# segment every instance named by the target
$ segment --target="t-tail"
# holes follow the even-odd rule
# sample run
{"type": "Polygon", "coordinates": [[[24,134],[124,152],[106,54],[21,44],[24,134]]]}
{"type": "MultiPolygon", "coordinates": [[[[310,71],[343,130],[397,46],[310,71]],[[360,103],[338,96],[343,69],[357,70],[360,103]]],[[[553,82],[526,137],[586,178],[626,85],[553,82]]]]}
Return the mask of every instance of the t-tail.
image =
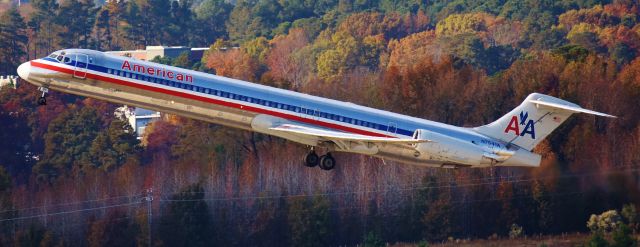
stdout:
{"type": "Polygon", "coordinates": [[[487,136],[501,140],[510,144],[516,145],[527,150],[531,150],[547,136],[565,121],[574,113],[584,113],[608,117],[616,117],[607,114],[585,109],[573,103],[550,96],[536,93],[532,93],[516,108],[496,121],[486,125],[474,128],[478,132],[487,136]]]}

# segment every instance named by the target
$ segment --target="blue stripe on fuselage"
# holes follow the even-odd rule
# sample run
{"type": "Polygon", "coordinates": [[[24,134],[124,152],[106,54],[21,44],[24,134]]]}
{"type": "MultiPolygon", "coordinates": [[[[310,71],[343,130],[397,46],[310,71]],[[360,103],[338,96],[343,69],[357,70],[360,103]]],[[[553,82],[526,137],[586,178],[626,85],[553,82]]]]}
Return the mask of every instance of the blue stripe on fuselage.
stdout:
{"type": "MultiPolygon", "coordinates": [[[[295,104],[284,102],[282,98],[267,100],[266,97],[258,97],[238,94],[239,89],[233,91],[216,89],[209,85],[203,86],[202,83],[186,83],[132,72],[98,65],[94,63],[89,63],[87,69],[93,71],[109,74],[116,77],[137,80],[169,87],[182,89],[200,93],[212,92],[208,94],[213,96],[242,101],[259,105],[268,109],[275,109],[287,111],[293,115],[305,115],[308,117],[313,117],[319,120],[329,120],[352,125],[367,129],[373,129],[386,132],[395,128],[397,134],[410,137],[412,136],[416,129],[425,129],[431,131],[449,135],[455,138],[474,139],[479,139],[478,135],[463,132],[431,125],[426,126],[399,119],[388,119],[385,124],[381,124],[380,121],[371,121],[377,116],[369,116],[353,117],[357,114],[336,114],[336,109],[322,109],[326,107],[316,106],[311,109],[307,108],[301,109],[304,104],[295,104]],[[124,71],[127,75],[131,74],[131,77],[122,75],[124,71]],[[287,106],[284,110],[279,104],[287,106]],[[318,117],[314,114],[319,110],[318,117]],[[301,111],[308,111],[306,114],[301,111]],[[147,78],[151,78],[150,82],[147,78]]],[[[199,78],[208,84],[216,83],[216,80],[194,76],[194,81],[199,78]]],[[[44,60],[58,62],[54,59],[43,58],[44,60]]],[[[314,105],[310,101],[307,105],[314,105]]],[[[73,66],[76,62],[72,61],[73,66]]]]}

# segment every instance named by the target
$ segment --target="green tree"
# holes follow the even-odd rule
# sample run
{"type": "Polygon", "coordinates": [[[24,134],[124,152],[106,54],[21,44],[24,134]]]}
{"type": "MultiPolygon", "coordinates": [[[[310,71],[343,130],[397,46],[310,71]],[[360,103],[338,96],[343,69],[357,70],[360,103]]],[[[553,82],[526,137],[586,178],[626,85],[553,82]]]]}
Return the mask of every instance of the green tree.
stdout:
{"type": "Polygon", "coordinates": [[[130,159],[137,160],[140,149],[137,137],[128,123],[118,119],[114,119],[106,130],[100,132],[93,141],[89,150],[89,154],[92,165],[86,167],[95,167],[107,171],[123,164],[130,159]]]}
{"type": "Polygon", "coordinates": [[[94,26],[95,40],[95,48],[99,50],[111,49],[112,31],[111,22],[112,24],[111,18],[111,14],[109,10],[107,5],[105,5],[97,12],[96,19],[94,26]]]}
{"type": "Polygon", "coordinates": [[[173,60],[171,63],[172,66],[180,67],[181,68],[190,69],[193,65],[191,61],[189,56],[189,52],[187,51],[188,52],[184,52],[174,59],[173,60]]]}
{"type": "Polygon", "coordinates": [[[171,198],[168,206],[168,210],[162,215],[159,230],[160,237],[166,246],[208,246],[212,245],[212,224],[211,217],[207,203],[203,200],[205,195],[203,187],[198,183],[188,186],[178,193],[174,194],[171,198]]]}
{"type": "Polygon", "coordinates": [[[27,27],[23,18],[15,7],[12,7],[0,16],[0,55],[2,58],[0,61],[0,74],[15,74],[15,70],[19,64],[23,62],[26,54],[26,46],[28,39],[26,35],[26,31],[27,27]]]}
{"type": "Polygon", "coordinates": [[[31,0],[31,5],[34,9],[34,13],[32,13],[31,18],[28,24],[29,28],[34,34],[32,44],[33,49],[31,57],[36,57],[40,54],[45,54],[53,51],[56,34],[56,30],[54,28],[55,19],[59,8],[58,1],[54,0],[31,0]]]}
{"type": "Polygon", "coordinates": [[[601,232],[594,232],[588,240],[585,246],[590,247],[605,247],[609,246],[609,244],[601,232]]]}
{"type": "Polygon", "coordinates": [[[638,215],[637,212],[636,207],[634,204],[630,203],[629,204],[625,204],[622,209],[621,213],[630,228],[634,231],[638,229],[639,225],[638,221],[639,221],[638,215]]]}
{"type": "Polygon", "coordinates": [[[636,51],[633,49],[628,45],[624,43],[616,43],[612,48],[611,46],[609,52],[611,56],[611,57],[617,64],[622,65],[627,64],[636,58],[636,51]]]}
{"type": "Polygon", "coordinates": [[[44,136],[45,148],[44,153],[41,159],[32,169],[40,181],[50,181],[55,178],[67,174],[73,167],[82,169],[82,166],[90,164],[90,151],[91,144],[99,133],[100,127],[100,120],[94,108],[85,106],[82,109],[65,111],[53,120],[50,124],[47,131],[44,136]]]}
{"type": "Polygon", "coordinates": [[[58,33],[59,39],[59,44],[61,47],[86,48],[91,48],[90,45],[92,43],[91,36],[92,31],[95,21],[97,9],[92,0],[70,0],[68,1],[64,1],[60,6],[60,11],[61,15],[60,18],[56,18],[56,24],[60,27],[62,31],[58,33]]]}
{"type": "Polygon", "coordinates": [[[204,0],[195,9],[196,24],[194,27],[194,38],[192,42],[200,46],[206,46],[213,43],[220,38],[227,38],[227,32],[225,24],[229,18],[230,13],[234,6],[224,0],[204,0]]]}
{"type": "Polygon", "coordinates": [[[168,37],[166,37],[166,42],[171,45],[188,45],[193,44],[190,38],[194,36],[189,34],[193,33],[193,28],[195,25],[193,15],[191,8],[192,2],[189,0],[183,0],[179,1],[171,1],[171,7],[170,11],[171,15],[171,19],[169,24],[166,28],[168,37]]]}
{"type": "Polygon", "coordinates": [[[291,235],[291,244],[294,246],[325,246],[329,244],[330,225],[329,202],[325,197],[317,196],[311,201],[304,198],[295,198],[290,201],[289,208],[288,219],[291,235]]]}
{"type": "Polygon", "coordinates": [[[636,246],[636,241],[631,233],[631,229],[625,224],[621,224],[612,234],[613,244],[610,246],[615,247],[629,247],[636,246]]]}
{"type": "Polygon", "coordinates": [[[151,27],[148,24],[145,20],[141,15],[140,6],[136,2],[138,1],[128,1],[124,12],[123,16],[125,20],[125,26],[122,28],[125,33],[125,37],[130,40],[138,47],[143,46],[149,44],[150,38],[147,33],[151,27]]]}
{"type": "Polygon", "coordinates": [[[380,238],[380,236],[373,231],[370,231],[365,237],[363,245],[366,247],[381,247],[385,246],[385,245],[384,241],[380,238]]]}

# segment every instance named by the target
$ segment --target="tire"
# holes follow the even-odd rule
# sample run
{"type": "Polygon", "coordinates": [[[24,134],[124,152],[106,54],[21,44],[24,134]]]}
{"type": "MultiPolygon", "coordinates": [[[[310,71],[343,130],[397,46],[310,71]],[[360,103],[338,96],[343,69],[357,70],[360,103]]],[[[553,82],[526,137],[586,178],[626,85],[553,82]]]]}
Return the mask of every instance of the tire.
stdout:
{"type": "Polygon", "coordinates": [[[319,167],[324,170],[331,170],[335,168],[336,164],[336,162],[334,158],[329,154],[328,154],[320,157],[320,160],[319,167]]]}
{"type": "Polygon", "coordinates": [[[317,166],[319,162],[319,158],[317,154],[313,151],[311,151],[305,156],[304,161],[304,165],[308,167],[313,167],[317,166]]]}
{"type": "Polygon", "coordinates": [[[44,97],[40,97],[37,101],[38,104],[40,105],[44,105],[48,104],[46,102],[46,98],[44,97]]]}

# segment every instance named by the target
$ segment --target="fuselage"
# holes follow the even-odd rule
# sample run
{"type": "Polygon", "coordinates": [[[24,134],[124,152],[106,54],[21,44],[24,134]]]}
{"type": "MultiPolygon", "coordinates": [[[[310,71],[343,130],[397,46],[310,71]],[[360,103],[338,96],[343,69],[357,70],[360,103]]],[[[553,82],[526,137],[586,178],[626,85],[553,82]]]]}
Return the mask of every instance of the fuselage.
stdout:
{"type": "MultiPolygon", "coordinates": [[[[334,150],[365,154],[418,165],[431,166],[440,166],[452,163],[430,155],[417,155],[416,150],[405,146],[388,144],[371,148],[356,148],[348,150],[333,146],[328,142],[320,142],[315,138],[309,138],[272,131],[269,127],[277,123],[292,123],[324,129],[375,137],[406,138],[413,138],[417,130],[424,130],[442,135],[466,143],[472,143],[484,150],[501,150],[514,152],[513,148],[503,142],[478,133],[472,129],[454,126],[349,103],[214,75],[125,57],[116,56],[97,51],[80,49],[70,49],[57,52],[47,57],[33,60],[22,65],[18,72],[22,78],[35,85],[59,91],[108,101],[121,104],[146,108],[228,126],[282,137],[300,143],[312,146],[325,146],[334,150]]],[[[497,165],[490,160],[476,166],[497,165]]],[[[472,164],[452,164],[463,166],[475,166],[472,164]]],[[[498,165],[523,165],[504,163],[498,165]]]]}

